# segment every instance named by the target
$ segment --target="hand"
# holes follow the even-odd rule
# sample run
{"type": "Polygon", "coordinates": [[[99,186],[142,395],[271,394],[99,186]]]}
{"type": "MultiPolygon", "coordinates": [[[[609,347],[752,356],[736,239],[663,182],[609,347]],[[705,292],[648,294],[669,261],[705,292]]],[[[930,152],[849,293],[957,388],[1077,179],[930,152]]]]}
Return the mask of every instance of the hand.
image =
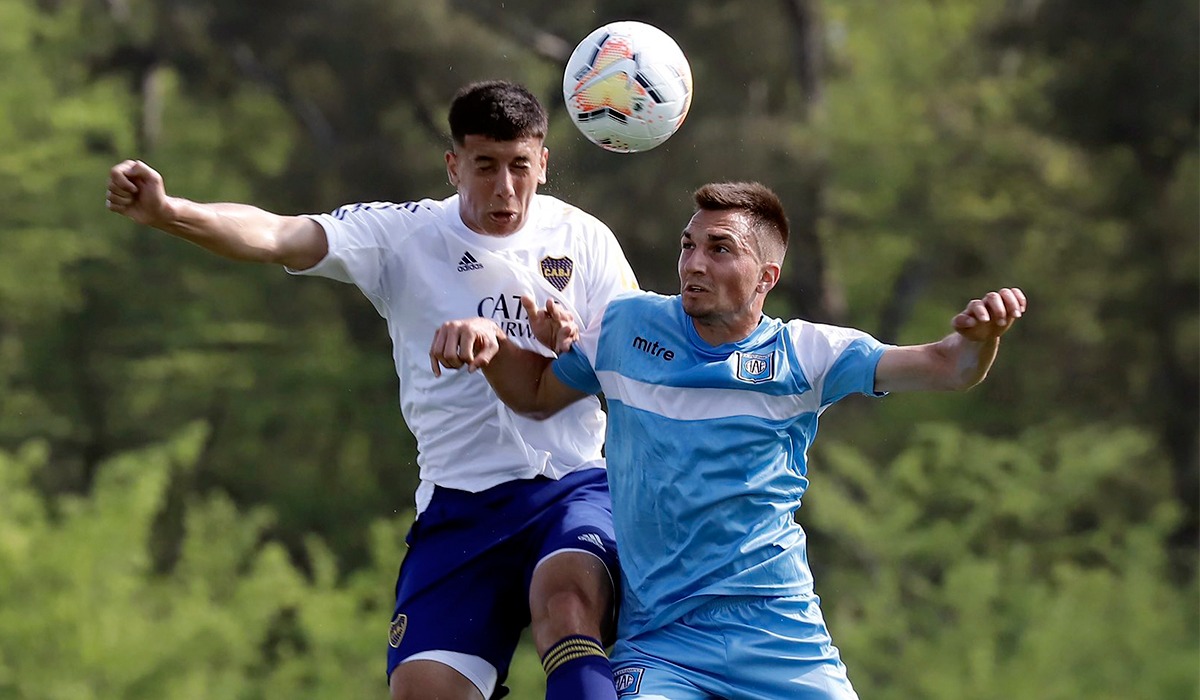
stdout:
{"type": "Polygon", "coordinates": [[[1013,287],[987,293],[982,299],[975,299],[969,302],[964,310],[953,318],[952,325],[955,331],[969,341],[981,342],[998,338],[1010,329],[1026,310],[1027,305],[1024,293],[1018,288],[1013,287]]]}
{"type": "Polygon", "coordinates": [[[435,376],[441,377],[441,368],[458,369],[466,366],[470,373],[485,366],[494,358],[499,349],[499,342],[506,338],[496,323],[488,319],[478,317],[469,319],[446,322],[436,331],[430,351],[431,368],[435,376]]]}
{"type": "Polygon", "coordinates": [[[532,330],[536,338],[545,346],[558,354],[566,353],[579,337],[579,330],[572,314],[562,305],[552,299],[547,299],[545,309],[539,309],[530,295],[523,295],[520,301],[525,310],[532,330]]]}
{"type": "Polygon", "coordinates": [[[126,160],[111,168],[107,189],[106,204],[108,209],[144,225],[155,226],[169,218],[167,197],[161,175],[140,160],[126,160]]]}

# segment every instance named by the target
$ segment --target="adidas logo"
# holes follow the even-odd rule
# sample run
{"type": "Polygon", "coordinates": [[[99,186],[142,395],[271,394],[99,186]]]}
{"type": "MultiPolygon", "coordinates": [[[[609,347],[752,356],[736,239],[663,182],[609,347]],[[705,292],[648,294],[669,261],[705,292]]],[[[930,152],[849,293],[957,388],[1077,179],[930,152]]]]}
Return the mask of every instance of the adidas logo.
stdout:
{"type": "Polygon", "coordinates": [[[586,542],[597,547],[602,551],[606,551],[602,541],[599,535],[594,533],[585,533],[578,536],[578,540],[586,542]]]}
{"type": "Polygon", "coordinates": [[[483,267],[469,251],[465,251],[459,262],[458,271],[463,272],[474,270],[482,269],[483,267]]]}

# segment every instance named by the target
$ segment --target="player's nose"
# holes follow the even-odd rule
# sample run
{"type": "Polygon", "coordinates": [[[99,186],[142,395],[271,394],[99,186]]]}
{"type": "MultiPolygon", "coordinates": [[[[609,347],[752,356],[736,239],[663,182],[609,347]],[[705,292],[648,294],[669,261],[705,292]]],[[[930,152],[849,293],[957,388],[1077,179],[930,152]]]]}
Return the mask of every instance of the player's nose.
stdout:
{"type": "Polygon", "coordinates": [[[496,178],[495,189],[496,195],[505,198],[510,197],[515,195],[515,183],[513,174],[506,169],[496,178]]]}

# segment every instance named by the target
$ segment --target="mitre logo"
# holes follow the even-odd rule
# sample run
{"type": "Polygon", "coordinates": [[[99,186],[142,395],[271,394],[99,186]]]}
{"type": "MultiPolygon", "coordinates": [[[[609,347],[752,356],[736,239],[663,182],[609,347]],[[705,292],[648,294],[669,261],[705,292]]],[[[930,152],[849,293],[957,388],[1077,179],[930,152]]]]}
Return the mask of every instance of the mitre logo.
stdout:
{"type": "Polygon", "coordinates": [[[636,349],[669,362],[673,360],[675,355],[673,351],[661,345],[656,341],[650,341],[637,335],[632,342],[632,346],[636,349]]]}

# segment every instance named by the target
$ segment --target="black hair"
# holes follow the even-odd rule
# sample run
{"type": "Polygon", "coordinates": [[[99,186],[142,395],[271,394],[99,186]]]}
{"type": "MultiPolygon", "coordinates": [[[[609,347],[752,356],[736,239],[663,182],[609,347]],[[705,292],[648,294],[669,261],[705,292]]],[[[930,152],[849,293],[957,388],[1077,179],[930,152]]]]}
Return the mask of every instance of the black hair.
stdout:
{"type": "Polygon", "coordinates": [[[499,141],[509,141],[531,137],[544,139],[548,128],[548,118],[547,113],[535,96],[527,89],[519,84],[500,80],[493,80],[469,84],[460,89],[451,103],[448,120],[452,138],[455,144],[462,145],[467,135],[481,135],[499,141]]]}

